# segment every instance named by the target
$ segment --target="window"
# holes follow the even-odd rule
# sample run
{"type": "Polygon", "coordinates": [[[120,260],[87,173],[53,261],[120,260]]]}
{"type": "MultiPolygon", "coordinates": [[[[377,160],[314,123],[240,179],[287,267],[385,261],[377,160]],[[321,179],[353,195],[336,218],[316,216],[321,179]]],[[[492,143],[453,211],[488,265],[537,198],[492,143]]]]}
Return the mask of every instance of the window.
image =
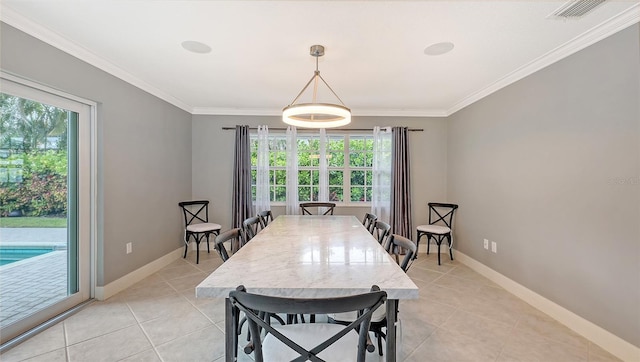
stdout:
{"type": "MultiPolygon", "coordinates": [[[[269,170],[270,202],[286,202],[286,139],[285,135],[269,135],[269,170]]],[[[252,195],[254,202],[256,199],[257,169],[257,158],[258,142],[257,135],[251,135],[251,162],[252,168],[251,172],[252,182],[252,195]]]]}
{"type": "MultiPolygon", "coordinates": [[[[327,139],[326,152],[329,183],[329,201],[345,203],[365,203],[371,201],[372,172],[373,156],[373,136],[362,134],[328,134],[327,139]]],[[[318,201],[320,168],[320,142],[319,135],[303,134],[298,134],[297,142],[298,150],[298,189],[299,201],[318,201]]],[[[269,134],[270,196],[271,202],[286,202],[286,139],[284,134],[269,134]]],[[[258,146],[257,135],[251,135],[252,192],[255,201],[257,165],[257,152],[258,146]]]]}

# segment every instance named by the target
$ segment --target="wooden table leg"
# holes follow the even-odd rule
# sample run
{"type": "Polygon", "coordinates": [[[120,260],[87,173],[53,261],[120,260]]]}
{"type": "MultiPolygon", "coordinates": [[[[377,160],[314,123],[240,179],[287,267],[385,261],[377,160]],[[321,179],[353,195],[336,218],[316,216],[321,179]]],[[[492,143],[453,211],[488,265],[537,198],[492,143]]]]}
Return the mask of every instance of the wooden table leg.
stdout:
{"type": "Polygon", "coordinates": [[[387,331],[386,335],[386,352],[385,354],[387,362],[396,362],[396,335],[397,337],[396,328],[397,315],[398,299],[387,299],[386,304],[387,331]]]}

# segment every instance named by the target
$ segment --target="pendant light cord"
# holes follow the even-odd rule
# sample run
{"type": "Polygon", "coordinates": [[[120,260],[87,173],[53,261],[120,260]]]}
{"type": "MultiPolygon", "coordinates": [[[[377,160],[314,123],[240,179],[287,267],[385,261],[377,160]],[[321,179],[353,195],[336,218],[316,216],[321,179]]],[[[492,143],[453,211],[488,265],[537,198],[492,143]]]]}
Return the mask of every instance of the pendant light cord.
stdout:
{"type": "Polygon", "coordinates": [[[309,86],[311,82],[315,80],[314,86],[313,97],[312,102],[315,103],[317,95],[318,83],[317,79],[319,78],[343,106],[347,107],[346,106],[339,96],[336,93],[329,85],[320,74],[319,67],[319,58],[320,56],[317,52],[311,55],[316,57],[316,69],[313,76],[311,78],[294,99],[289,106],[294,105],[309,86]]]}

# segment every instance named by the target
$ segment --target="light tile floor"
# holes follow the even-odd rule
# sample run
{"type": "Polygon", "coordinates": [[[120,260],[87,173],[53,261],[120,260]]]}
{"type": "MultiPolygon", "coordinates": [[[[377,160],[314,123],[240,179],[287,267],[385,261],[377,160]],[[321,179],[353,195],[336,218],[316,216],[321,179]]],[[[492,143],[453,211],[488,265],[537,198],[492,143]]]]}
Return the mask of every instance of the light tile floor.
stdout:
{"type": "MultiPolygon", "coordinates": [[[[73,361],[222,361],[224,357],[224,318],[223,299],[195,299],[194,287],[221,263],[217,254],[201,254],[201,264],[195,265],[195,254],[191,253],[186,260],[180,259],[155,274],[106,301],[94,303],[80,312],[0,355],[1,361],[73,361]]],[[[401,361],[617,361],[615,357],[519,299],[457,261],[444,260],[440,267],[434,255],[421,254],[408,273],[420,289],[420,299],[400,302],[400,317],[402,321],[401,361]]],[[[239,352],[240,361],[252,361],[251,357],[239,352]]],[[[376,352],[367,355],[369,361],[379,360],[376,352]]]]}

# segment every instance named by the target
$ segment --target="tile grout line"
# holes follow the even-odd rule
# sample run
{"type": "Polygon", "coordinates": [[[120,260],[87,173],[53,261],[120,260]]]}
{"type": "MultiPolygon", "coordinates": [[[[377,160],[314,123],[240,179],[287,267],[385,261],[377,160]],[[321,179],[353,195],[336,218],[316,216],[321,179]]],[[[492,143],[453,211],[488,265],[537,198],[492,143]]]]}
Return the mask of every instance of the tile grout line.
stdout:
{"type": "Polygon", "coordinates": [[[63,321],[62,324],[64,340],[65,348],[65,354],[66,360],[67,362],[71,362],[70,357],[71,359],[70,355],[68,343],[68,337],[67,332],[66,321],[63,321]]]}
{"type": "MultiPolygon", "coordinates": [[[[125,303],[130,312],[133,316],[138,326],[147,339],[150,344],[156,355],[160,360],[160,361],[165,362],[161,355],[160,354],[157,350],[155,345],[152,341],[150,337],[142,325],[142,324],[139,319],[136,315],[131,307],[128,302],[125,301],[125,303]]],[[[128,358],[135,355],[134,353],[133,355],[124,358],[128,358]]],[[[137,352],[140,353],[142,352],[137,352]]]]}
{"type": "MultiPolygon", "coordinates": [[[[506,339],[505,342],[503,344],[500,348],[498,354],[496,358],[496,362],[498,361],[503,354],[504,351],[508,343],[506,339]]],[[[520,318],[521,318],[520,316],[519,319],[510,327],[509,332],[510,332],[509,335],[513,335],[514,331],[515,333],[516,328],[520,322],[520,318]]]]}
{"type": "MultiPolygon", "coordinates": [[[[453,312],[439,325],[434,325],[434,329],[425,339],[412,349],[411,353],[406,356],[405,361],[409,359],[413,354],[435,334],[438,330],[442,330],[441,325],[445,323],[455,315],[460,308],[455,306],[453,312]]],[[[442,274],[433,280],[427,283],[427,285],[436,285],[435,282],[446,275],[448,272],[443,273],[438,272],[442,274]]]]}

